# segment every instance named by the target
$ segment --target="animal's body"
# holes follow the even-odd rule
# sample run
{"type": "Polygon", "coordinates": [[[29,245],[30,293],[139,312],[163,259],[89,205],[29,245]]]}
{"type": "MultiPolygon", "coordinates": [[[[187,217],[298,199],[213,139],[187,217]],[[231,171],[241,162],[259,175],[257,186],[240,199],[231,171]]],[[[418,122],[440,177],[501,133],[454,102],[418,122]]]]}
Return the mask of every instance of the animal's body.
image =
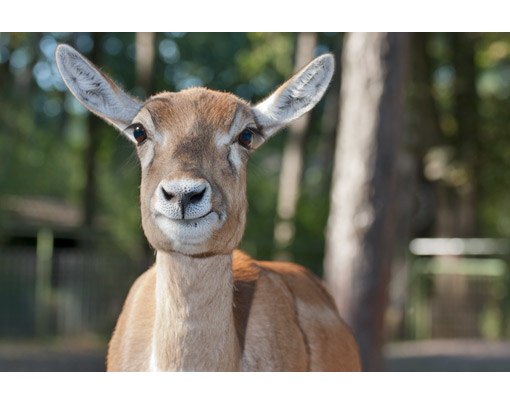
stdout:
{"type": "Polygon", "coordinates": [[[236,249],[244,232],[246,217],[246,165],[251,154],[279,129],[312,108],[322,97],[333,74],[333,59],[330,54],[317,58],[278,89],[264,101],[254,106],[233,95],[196,87],[176,93],[163,92],[142,103],[128,96],[109,78],[69,46],[59,45],[56,54],[57,64],[66,84],[78,100],[93,112],[118,128],[135,144],[141,165],[140,201],[144,234],[157,253],[154,266],[138,278],[130,291],[109,345],[107,367],[108,371],[256,371],[315,371],[360,370],[357,346],[351,332],[339,316],[333,300],[319,279],[300,266],[289,263],[256,261],[236,249]]]}
{"type": "MultiPolygon", "coordinates": [[[[351,371],[360,369],[357,346],[350,330],[338,315],[334,302],[323,286],[321,281],[303,267],[288,263],[256,261],[237,249],[233,255],[233,320],[241,357],[238,370],[249,371],[351,371]]],[[[109,346],[108,369],[114,371],[151,370],[152,338],[151,333],[137,333],[137,330],[149,328],[154,323],[156,308],[156,268],[152,267],[139,278],[131,289],[109,346]]],[[[204,358],[199,355],[195,370],[205,370],[204,358]]],[[[209,321],[207,327],[215,327],[213,309],[209,321]]]]}

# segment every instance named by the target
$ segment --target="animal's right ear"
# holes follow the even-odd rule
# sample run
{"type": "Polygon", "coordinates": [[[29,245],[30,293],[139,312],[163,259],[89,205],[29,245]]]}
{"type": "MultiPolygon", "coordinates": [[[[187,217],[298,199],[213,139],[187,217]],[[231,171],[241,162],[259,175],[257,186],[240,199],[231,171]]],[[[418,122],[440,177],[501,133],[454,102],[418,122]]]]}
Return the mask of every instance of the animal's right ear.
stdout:
{"type": "Polygon", "coordinates": [[[276,131],[290,123],[313,108],[320,100],[324,94],[333,76],[335,63],[334,58],[331,54],[324,54],[315,59],[299,71],[294,76],[281,86],[271,95],[252,109],[260,127],[267,136],[273,135],[276,131]]]}
{"type": "MultiPolygon", "coordinates": [[[[62,44],[57,46],[55,54],[58,69],[66,85],[77,100],[92,112],[96,114],[122,131],[130,124],[140,109],[141,104],[128,95],[107,76],[103,73],[89,61],[73,48],[67,45],[62,44]]],[[[131,137],[130,140],[135,141],[131,137]]]]}

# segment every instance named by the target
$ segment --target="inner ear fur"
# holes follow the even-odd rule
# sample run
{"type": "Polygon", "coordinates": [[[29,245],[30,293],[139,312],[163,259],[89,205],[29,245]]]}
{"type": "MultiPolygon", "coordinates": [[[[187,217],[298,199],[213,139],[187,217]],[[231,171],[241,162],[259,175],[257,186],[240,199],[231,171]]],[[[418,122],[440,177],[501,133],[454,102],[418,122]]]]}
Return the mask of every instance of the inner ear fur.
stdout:
{"type": "Polygon", "coordinates": [[[320,100],[324,94],[333,76],[335,66],[334,57],[330,54],[325,54],[318,57],[308,64],[282,85],[267,98],[253,108],[253,111],[258,123],[266,135],[270,136],[299,117],[313,108],[320,100]]]}

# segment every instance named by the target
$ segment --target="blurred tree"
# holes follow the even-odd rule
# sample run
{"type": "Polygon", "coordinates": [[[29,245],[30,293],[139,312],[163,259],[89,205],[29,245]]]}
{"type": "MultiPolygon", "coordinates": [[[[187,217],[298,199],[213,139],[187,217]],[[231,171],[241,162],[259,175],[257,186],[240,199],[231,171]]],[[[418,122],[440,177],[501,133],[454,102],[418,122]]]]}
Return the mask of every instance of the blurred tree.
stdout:
{"type": "Polygon", "coordinates": [[[479,233],[478,213],[479,187],[479,179],[481,151],[479,140],[478,98],[476,84],[478,72],[475,62],[475,57],[477,34],[467,33],[453,33],[453,58],[455,70],[455,82],[454,87],[455,107],[454,114],[457,124],[457,138],[459,143],[457,147],[460,159],[464,163],[461,167],[465,172],[458,174],[465,178],[456,182],[458,197],[458,228],[454,237],[476,237],[479,233]]]}
{"type": "Polygon", "coordinates": [[[146,98],[152,94],[152,75],[155,55],[154,54],[154,44],[155,34],[150,32],[140,32],[135,35],[136,57],[136,82],[138,87],[142,89],[144,93],[142,98],[146,98]]]}
{"type": "MultiPolygon", "coordinates": [[[[0,188],[3,194],[51,196],[81,206],[85,205],[85,195],[95,192],[95,205],[87,216],[101,219],[99,227],[122,249],[130,251],[143,240],[137,204],[138,165],[131,145],[118,137],[114,129],[102,123],[94,132],[98,142],[95,153],[95,182],[87,173],[87,153],[91,152],[88,113],[69,96],[56,71],[53,56],[57,42],[67,42],[92,59],[91,52],[98,52],[99,65],[128,91],[141,98],[146,96],[140,92],[140,67],[136,71],[137,37],[132,33],[105,33],[98,44],[91,33],[76,33],[0,33],[0,89],[2,96],[0,112],[1,159],[0,188]]],[[[474,208],[479,236],[510,237],[510,196],[506,190],[510,187],[510,148],[506,139],[510,125],[510,78],[510,35],[504,33],[464,34],[418,34],[421,43],[413,47],[413,70],[423,78],[419,81],[413,80],[413,90],[419,99],[411,100],[418,113],[412,116],[414,138],[409,142],[420,179],[416,192],[419,206],[413,224],[419,222],[417,234],[429,236],[440,234],[434,227],[448,224],[441,217],[458,222],[460,195],[471,187],[475,192],[474,208]],[[476,90],[476,113],[463,112],[474,103],[461,101],[460,84],[467,75],[471,93],[476,90]],[[448,214],[439,214],[439,194],[444,187],[453,195],[448,214]],[[476,126],[476,139],[468,145],[464,134],[476,126]],[[463,72],[474,62],[474,73],[463,72]],[[462,180],[468,187],[458,187],[462,180]],[[470,150],[470,157],[461,148],[470,150]],[[471,51],[470,56],[461,47],[471,51]]],[[[154,59],[149,93],[164,90],[177,91],[193,84],[231,92],[256,102],[267,95],[292,73],[298,36],[292,33],[155,33],[153,39],[154,59]]],[[[338,93],[333,90],[339,81],[341,66],[338,62],[336,79],[323,102],[310,113],[309,135],[304,140],[301,180],[294,218],[295,236],[287,251],[297,260],[320,274],[324,240],[324,230],[329,208],[328,198],[337,114],[338,93]]],[[[250,204],[247,229],[242,247],[257,256],[269,258],[275,253],[274,238],[279,175],[286,137],[282,132],[254,154],[249,165],[248,193],[250,204]]],[[[315,53],[335,51],[338,58],[341,52],[337,33],[319,33],[315,53]]]]}
{"type": "Polygon", "coordinates": [[[402,121],[409,36],[405,34],[381,33],[355,33],[347,35],[344,48],[341,99],[341,121],[336,149],[332,191],[332,197],[326,244],[325,275],[342,316],[353,329],[360,347],[363,369],[369,371],[382,369],[383,322],[387,299],[387,290],[394,247],[395,213],[393,209],[395,184],[395,162],[402,130],[402,121]]]}
{"type": "Polygon", "coordinates": [[[476,88],[477,70],[475,63],[476,35],[461,33],[451,33],[445,38],[449,50],[445,55],[444,61],[448,64],[442,69],[450,69],[452,77],[446,91],[431,101],[436,104],[430,111],[440,111],[436,113],[429,114],[426,120],[439,128],[440,137],[435,147],[428,150],[425,155],[425,173],[428,179],[435,182],[436,213],[434,231],[435,237],[474,237],[479,234],[478,216],[480,159],[482,151],[479,142],[478,96],[476,88]]]}
{"type": "MultiPolygon", "coordinates": [[[[292,243],[295,233],[295,226],[294,222],[298,201],[303,168],[305,138],[309,130],[311,114],[305,114],[289,126],[287,138],[283,151],[281,168],[279,182],[279,187],[277,201],[277,215],[274,233],[275,247],[277,251],[277,258],[283,260],[292,260],[288,253],[283,252],[292,243]]],[[[300,33],[297,38],[297,42],[294,71],[296,72],[312,60],[314,56],[314,52],[318,42],[316,33],[308,32],[306,33],[300,33]]]]}

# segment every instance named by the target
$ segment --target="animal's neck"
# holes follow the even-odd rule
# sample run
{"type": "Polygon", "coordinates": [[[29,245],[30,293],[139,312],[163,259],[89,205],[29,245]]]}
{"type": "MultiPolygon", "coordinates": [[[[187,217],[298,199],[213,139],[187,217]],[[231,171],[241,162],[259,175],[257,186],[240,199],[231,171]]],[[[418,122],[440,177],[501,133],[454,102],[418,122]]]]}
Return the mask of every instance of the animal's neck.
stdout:
{"type": "Polygon", "coordinates": [[[151,364],[152,370],[169,371],[231,371],[238,370],[240,358],[240,348],[234,324],[233,309],[233,290],[232,255],[221,255],[204,258],[194,258],[175,253],[166,253],[158,251],[156,259],[156,314],[154,328],[151,364]]]}

